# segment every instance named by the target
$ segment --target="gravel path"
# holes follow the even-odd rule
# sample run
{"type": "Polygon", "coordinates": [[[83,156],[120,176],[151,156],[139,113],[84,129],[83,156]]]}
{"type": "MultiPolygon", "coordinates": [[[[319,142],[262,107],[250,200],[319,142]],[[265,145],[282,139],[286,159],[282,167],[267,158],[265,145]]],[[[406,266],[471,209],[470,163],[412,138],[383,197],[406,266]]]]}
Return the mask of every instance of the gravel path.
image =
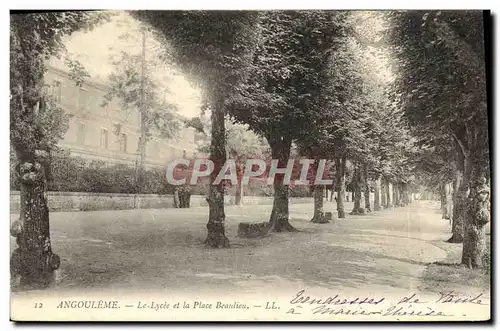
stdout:
{"type": "MultiPolygon", "coordinates": [[[[331,224],[313,224],[308,221],[312,215],[312,205],[291,205],[292,224],[302,231],[298,233],[276,233],[262,239],[235,239],[238,221],[267,221],[271,206],[227,207],[227,235],[232,243],[232,248],[225,250],[207,250],[202,246],[205,235],[206,208],[194,208],[190,210],[141,210],[51,213],[51,227],[54,249],[62,258],[62,266],[58,276],[57,289],[147,289],[154,290],[160,288],[191,290],[225,289],[243,291],[259,288],[263,291],[271,290],[310,287],[356,289],[367,285],[373,288],[415,289],[426,263],[444,259],[446,252],[428,242],[443,237],[449,231],[447,222],[441,220],[434,206],[421,202],[412,206],[377,212],[364,216],[349,216],[345,219],[335,219],[331,224]]],[[[325,210],[335,210],[335,203],[326,203],[325,210]]],[[[347,211],[353,204],[347,204],[347,211]]]]}

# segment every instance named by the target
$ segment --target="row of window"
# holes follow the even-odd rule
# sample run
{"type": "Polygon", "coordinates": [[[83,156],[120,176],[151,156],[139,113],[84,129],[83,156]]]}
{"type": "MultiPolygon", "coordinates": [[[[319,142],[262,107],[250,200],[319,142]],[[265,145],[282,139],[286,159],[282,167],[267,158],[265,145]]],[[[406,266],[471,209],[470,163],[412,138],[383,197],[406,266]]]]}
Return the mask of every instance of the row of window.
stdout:
{"type": "MultiPolygon", "coordinates": [[[[90,95],[88,90],[82,87],[80,87],[78,91],[78,110],[89,110],[90,95]]],[[[60,80],[52,80],[51,91],[50,91],[56,102],[60,103],[62,98],[62,84],[60,80]]],[[[86,135],[86,128],[84,123],[78,121],[76,128],[76,140],[78,145],[85,145],[86,135]]],[[[102,128],[100,134],[100,147],[104,149],[109,149],[109,133],[107,129],[102,128]]],[[[127,146],[128,135],[123,133],[119,135],[119,150],[123,153],[128,153],[127,146]]],[[[160,153],[160,147],[157,141],[152,141],[149,145],[152,156],[158,157],[160,153]]],[[[176,157],[180,157],[177,152],[176,148],[170,146],[170,155],[176,157]]],[[[189,137],[189,142],[193,144],[194,142],[192,137],[189,137]]],[[[186,151],[184,149],[182,157],[186,157],[186,151]]]]}
{"type": "MultiPolygon", "coordinates": [[[[78,91],[78,110],[86,110],[89,108],[90,96],[88,90],[82,87],[80,87],[78,91]]],[[[53,80],[51,89],[51,93],[54,98],[56,102],[60,103],[62,98],[62,85],[61,81],[55,80],[53,80]]]]}
{"type": "MultiPolygon", "coordinates": [[[[78,92],[78,103],[77,107],[79,111],[84,111],[89,110],[90,104],[91,96],[88,90],[82,87],[79,87],[78,92]]],[[[62,98],[62,85],[61,81],[57,80],[52,81],[51,93],[57,102],[60,103],[62,98]]],[[[197,138],[196,134],[191,134],[187,133],[187,135],[183,138],[191,144],[195,144],[197,138]]],[[[125,143],[125,152],[126,150],[126,141],[125,143]]]]}
{"type": "MultiPolygon", "coordinates": [[[[84,123],[79,122],[77,125],[77,143],[81,145],[85,144],[86,129],[84,123]]],[[[108,150],[109,144],[109,130],[102,128],[100,134],[100,147],[108,150]]],[[[123,153],[127,153],[127,148],[128,136],[124,133],[119,134],[119,150],[123,153]]],[[[160,147],[157,141],[152,141],[150,147],[151,145],[152,156],[158,156],[160,153],[160,147]]],[[[177,154],[177,149],[174,147],[170,147],[170,152],[171,156],[181,156],[177,154]]],[[[186,156],[186,151],[184,148],[182,157],[185,158],[186,156]]]]}
{"type": "MultiPolygon", "coordinates": [[[[78,144],[83,145],[85,144],[86,131],[84,123],[79,122],[77,125],[77,131],[76,135],[77,139],[76,139],[78,144]]],[[[100,133],[100,147],[103,148],[108,149],[109,145],[109,134],[108,130],[103,128],[100,133]]],[[[127,153],[127,134],[121,133],[119,137],[119,146],[120,152],[127,153]]]]}

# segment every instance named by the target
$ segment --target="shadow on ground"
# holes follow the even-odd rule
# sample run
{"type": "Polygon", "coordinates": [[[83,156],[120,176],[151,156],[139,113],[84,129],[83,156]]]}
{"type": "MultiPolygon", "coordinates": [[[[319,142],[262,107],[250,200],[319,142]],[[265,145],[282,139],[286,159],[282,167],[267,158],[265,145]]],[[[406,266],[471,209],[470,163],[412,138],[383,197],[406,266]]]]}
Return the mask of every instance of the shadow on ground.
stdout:
{"type": "MultiPolygon", "coordinates": [[[[260,239],[236,239],[237,223],[268,220],[271,206],[228,207],[226,234],[233,247],[219,250],[205,248],[203,244],[206,234],[207,209],[203,208],[182,209],[50,213],[53,250],[62,257],[61,268],[58,272],[56,287],[60,289],[182,289],[188,291],[200,289],[251,291],[281,288],[312,286],[335,288],[389,287],[407,289],[416,288],[426,263],[442,260],[446,257],[445,251],[432,244],[427,240],[439,238],[448,231],[447,223],[440,220],[433,206],[419,205],[382,211],[363,216],[349,216],[345,219],[334,219],[330,224],[314,224],[309,222],[312,216],[312,205],[291,205],[291,223],[302,231],[297,233],[275,233],[260,239]]],[[[334,203],[325,207],[335,211],[334,203]]]]}

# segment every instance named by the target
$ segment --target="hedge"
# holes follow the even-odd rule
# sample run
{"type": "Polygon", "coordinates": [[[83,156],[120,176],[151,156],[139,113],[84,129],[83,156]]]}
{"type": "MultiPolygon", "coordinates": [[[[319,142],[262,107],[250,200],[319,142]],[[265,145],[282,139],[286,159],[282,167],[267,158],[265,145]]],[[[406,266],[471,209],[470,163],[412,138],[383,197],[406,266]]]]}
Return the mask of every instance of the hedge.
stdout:
{"type": "MultiPolygon", "coordinates": [[[[89,161],[80,157],[70,156],[68,152],[63,151],[52,156],[52,160],[48,175],[48,191],[73,192],[116,193],[136,193],[134,186],[135,170],[133,166],[120,164],[110,165],[100,161],[89,161]]],[[[166,167],[159,167],[145,170],[143,190],[137,193],[144,194],[173,194],[175,186],[168,183],[166,179],[166,167]]],[[[244,196],[273,196],[272,187],[264,183],[251,183],[244,187],[244,196]]],[[[14,168],[17,161],[15,157],[11,152],[10,181],[11,190],[19,190],[19,183],[14,168]]],[[[308,186],[298,186],[290,189],[290,196],[301,197],[313,196],[308,186]]],[[[192,195],[206,195],[208,191],[208,183],[189,187],[192,195]]]]}
{"type": "MultiPolygon", "coordinates": [[[[59,156],[53,156],[50,168],[48,172],[48,191],[77,192],[112,193],[135,193],[134,181],[135,175],[135,169],[127,165],[107,165],[101,161],[92,161],[89,163],[80,157],[66,156],[59,156]]],[[[147,194],[153,193],[158,194],[171,194],[173,191],[173,186],[166,181],[164,169],[145,169],[144,180],[144,186],[142,191],[136,193],[147,194]]],[[[13,169],[15,163],[11,161],[11,174],[10,178],[11,190],[19,190],[19,185],[17,177],[13,169]]]]}

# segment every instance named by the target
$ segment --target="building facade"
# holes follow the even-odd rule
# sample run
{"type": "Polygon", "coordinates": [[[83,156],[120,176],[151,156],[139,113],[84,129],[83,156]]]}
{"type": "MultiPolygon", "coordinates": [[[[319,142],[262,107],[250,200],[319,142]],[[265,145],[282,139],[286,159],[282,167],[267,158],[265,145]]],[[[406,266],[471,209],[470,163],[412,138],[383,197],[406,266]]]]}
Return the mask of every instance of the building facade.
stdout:
{"type": "MultiPolygon", "coordinates": [[[[114,100],[104,107],[102,105],[109,88],[105,83],[94,79],[86,79],[81,87],[77,86],[67,71],[49,63],[45,81],[56,101],[70,117],[69,126],[64,138],[60,143],[61,147],[70,151],[71,155],[78,156],[88,160],[100,160],[108,164],[134,164],[138,156],[138,143],[140,135],[140,122],[139,111],[127,112],[120,108],[119,100],[114,100]]],[[[153,167],[164,166],[174,159],[183,157],[190,158],[196,156],[195,130],[181,125],[178,137],[171,139],[166,139],[154,134],[147,143],[146,152],[145,167],[153,167]]]]}

